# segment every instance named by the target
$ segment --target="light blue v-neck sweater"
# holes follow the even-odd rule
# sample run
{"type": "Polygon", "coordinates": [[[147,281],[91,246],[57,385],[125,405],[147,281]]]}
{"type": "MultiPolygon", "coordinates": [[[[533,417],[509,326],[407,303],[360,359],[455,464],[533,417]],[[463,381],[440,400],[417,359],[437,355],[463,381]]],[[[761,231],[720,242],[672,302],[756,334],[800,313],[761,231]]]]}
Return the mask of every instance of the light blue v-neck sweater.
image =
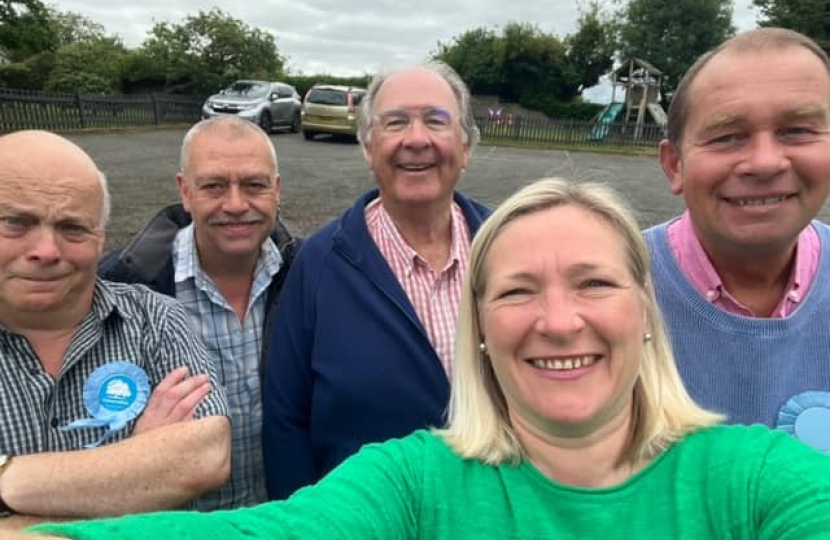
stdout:
{"type": "Polygon", "coordinates": [[[762,423],[772,427],[788,428],[786,419],[779,425],[779,411],[795,396],[807,391],[818,391],[830,394],[830,227],[816,220],[813,224],[819,234],[821,250],[818,272],[809,292],[795,312],[787,318],[752,318],[730,314],[712,305],[696,291],[676,261],[668,242],[667,234],[668,222],[650,229],[645,234],[652,257],[652,271],[657,297],[668,328],[681,375],[692,397],[704,407],[727,414],[728,422],[741,424],[762,423]]]}

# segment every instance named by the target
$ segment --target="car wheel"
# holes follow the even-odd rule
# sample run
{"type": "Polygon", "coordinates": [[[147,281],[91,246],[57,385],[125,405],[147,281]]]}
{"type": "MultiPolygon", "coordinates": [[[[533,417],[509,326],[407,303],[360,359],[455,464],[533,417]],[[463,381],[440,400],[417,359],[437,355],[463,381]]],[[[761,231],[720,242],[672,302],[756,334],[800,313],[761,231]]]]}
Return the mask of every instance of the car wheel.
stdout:
{"type": "Polygon", "coordinates": [[[312,140],[315,134],[315,133],[310,131],[304,130],[303,133],[304,138],[307,140],[312,140]]]}
{"type": "Polygon", "coordinates": [[[290,128],[290,132],[293,133],[297,133],[299,130],[301,121],[299,112],[294,115],[290,128]]]}
{"type": "Polygon", "coordinates": [[[261,114],[259,122],[260,127],[269,135],[272,131],[272,122],[271,118],[270,113],[266,111],[261,114]]]}

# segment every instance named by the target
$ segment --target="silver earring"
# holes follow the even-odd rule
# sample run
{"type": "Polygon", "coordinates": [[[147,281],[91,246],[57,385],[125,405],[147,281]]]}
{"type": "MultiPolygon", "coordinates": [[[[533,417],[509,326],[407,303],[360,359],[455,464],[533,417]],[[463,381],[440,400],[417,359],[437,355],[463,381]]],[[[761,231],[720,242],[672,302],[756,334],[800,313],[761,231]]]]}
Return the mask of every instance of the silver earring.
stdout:
{"type": "Polygon", "coordinates": [[[653,340],[653,336],[651,333],[647,332],[645,333],[644,334],[643,338],[644,344],[653,340]]]}
{"type": "Polygon", "coordinates": [[[486,354],[487,352],[487,348],[485,343],[483,342],[481,342],[479,346],[480,351],[482,354],[486,354]]]}

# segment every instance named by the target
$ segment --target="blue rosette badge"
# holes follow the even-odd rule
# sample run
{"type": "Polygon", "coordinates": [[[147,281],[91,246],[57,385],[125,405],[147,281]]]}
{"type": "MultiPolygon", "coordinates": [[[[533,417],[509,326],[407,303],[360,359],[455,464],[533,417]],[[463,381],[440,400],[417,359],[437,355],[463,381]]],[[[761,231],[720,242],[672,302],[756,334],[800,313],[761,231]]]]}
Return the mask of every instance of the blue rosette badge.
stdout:
{"type": "Polygon", "coordinates": [[[107,427],[105,434],[95,442],[85,445],[85,448],[97,447],[117,434],[132,420],[141,414],[148,401],[150,394],[150,384],[146,373],[137,365],[127,362],[111,362],[96,369],[89,377],[84,385],[83,398],[84,405],[91,418],[74,421],[60,428],[65,431],[69,430],[107,427]]]}
{"type": "Polygon", "coordinates": [[[818,391],[809,391],[794,396],[780,409],[777,422],[777,427],[789,433],[805,443],[825,453],[830,454],[830,392],[818,391]]]}

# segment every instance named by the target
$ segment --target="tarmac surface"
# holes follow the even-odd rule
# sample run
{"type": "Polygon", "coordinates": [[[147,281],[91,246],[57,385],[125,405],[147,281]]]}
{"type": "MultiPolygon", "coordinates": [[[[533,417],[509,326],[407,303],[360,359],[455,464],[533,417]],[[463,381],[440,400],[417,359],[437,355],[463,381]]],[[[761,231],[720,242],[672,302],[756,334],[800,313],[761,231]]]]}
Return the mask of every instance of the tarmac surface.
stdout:
{"type": "MultiPolygon", "coordinates": [[[[610,184],[621,192],[632,206],[643,228],[662,222],[682,212],[684,207],[682,197],[672,195],[655,156],[630,156],[564,151],[484,146],[478,146],[458,187],[461,191],[485,204],[495,206],[521,186],[543,177],[558,176],[579,181],[597,181],[610,184]]],[[[112,211],[107,233],[107,250],[124,246],[161,207],[179,201],[175,181],[181,142],[186,130],[179,129],[72,134],[67,136],[88,152],[108,178],[112,199],[112,211]]],[[[275,133],[270,137],[277,150],[282,181],[282,216],[294,232],[306,236],[351,206],[357,196],[374,185],[359,146],[351,141],[319,137],[306,142],[300,134],[275,133]]],[[[826,205],[819,217],[827,221],[830,214],[826,205]]]]}

